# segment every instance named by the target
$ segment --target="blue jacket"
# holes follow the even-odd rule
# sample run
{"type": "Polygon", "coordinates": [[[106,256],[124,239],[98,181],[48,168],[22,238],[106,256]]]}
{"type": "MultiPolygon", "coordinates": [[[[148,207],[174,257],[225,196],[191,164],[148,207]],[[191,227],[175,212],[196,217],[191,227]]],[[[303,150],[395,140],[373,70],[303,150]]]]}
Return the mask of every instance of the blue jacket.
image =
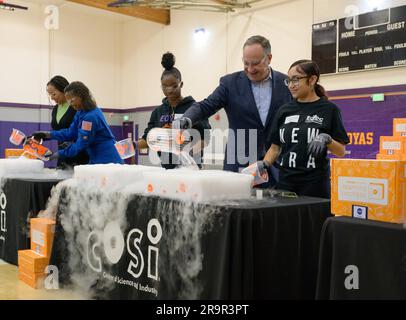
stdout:
{"type": "Polygon", "coordinates": [[[229,128],[236,134],[229,133],[224,162],[224,170],[237,172],[243,167],[248,165],[248,161],[240,161],[237,157],[237,149],[242,148],[241,141],[238,141],[239,146],[230,148],[231,152],[227,152],[230,143],[236,144],[237,129],[243,129],[239,132],[245,134],[245,142],[244,149],[246,158],[249,154],[249,129],[257,129],[257,143],[256,147],[257,157],[254,161],[261,160],[271,145],[270,128],[276,111],[284,104],[291,101],[292,97],[288,88],[282,81],[288,76],[272,69],[272,99],[265,126],[262,123],[260,117],[252,91],[250,80],[243,71],[233,73],[225,76],[220,79],[220,84],[210,96],[204,100],[195,104],[184,113],[184,117],[190,118],[194,122],[207,118],[216,113],[219,109],[224,108],[228,118],[229,128]]]}
{"type": "Polygon", "coordinates": [[[64,149],[59,151],[59,156],[62,158],[76,156],[81,150],[86,150],[89,156],[89,164],[123,163],[123,161],[119,155],[114,145],[115,143],[115,139],[100,109],[97,106],[95,109],[87,111],[78,111],[75,116],[72,123],[69,128],[56,131],[51,131],[51,138],[60,141],[71,141],[75,143],[64,149]]]}

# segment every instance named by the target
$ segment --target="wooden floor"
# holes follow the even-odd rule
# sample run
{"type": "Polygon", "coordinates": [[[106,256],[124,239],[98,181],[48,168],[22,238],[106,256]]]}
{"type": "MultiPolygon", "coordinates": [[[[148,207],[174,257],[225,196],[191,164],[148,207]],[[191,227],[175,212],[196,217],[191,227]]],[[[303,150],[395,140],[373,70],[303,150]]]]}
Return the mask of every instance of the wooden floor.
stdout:
{"type": "Polygon", "coordinates": [[[34,289],[22,282],[18,278],[18,267],[10,264],[5,263],[4,261],[0,260],[0,300],[82,300],[83,298],[77,293],[71,291],[59,289],[58,290],[34,289]]]}

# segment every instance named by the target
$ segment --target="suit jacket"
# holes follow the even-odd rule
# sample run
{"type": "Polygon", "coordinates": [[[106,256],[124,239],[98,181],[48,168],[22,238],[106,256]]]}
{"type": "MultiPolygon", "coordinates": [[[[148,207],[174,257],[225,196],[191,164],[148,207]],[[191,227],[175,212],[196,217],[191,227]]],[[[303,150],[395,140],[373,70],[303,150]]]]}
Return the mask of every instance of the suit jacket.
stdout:
{"type": "Polygon", "coordinates": [[[223,170],[238,172],[240,168],[245,167],[250,163],[263,159],[266,152],[271,145],[270,129],[276,112],[281,106],[290,101],[292,97],[288,88],[282,81],[288,76],[272,69],[271,68],[272,86],[272,96],[270,108],[267,117],[265,125],[263,125],[256,105],[251,86],[251,82],[243,71],[233,73],[225,76],[220,79],[220,84],[209,97],[202,101],[195,104],[185,112],[184,117],[190,118],[193,123],[209,117],[218,111],[219,109],[224,108],[227,115],[230,129],[225,154],[223,170]],[[249,130],[256,129],[256,137],[252,135],[255,130],[251,132],[251,140],[249,130]],[[244,134],[245,138],[243,139],[238,136],[244,134]]]}

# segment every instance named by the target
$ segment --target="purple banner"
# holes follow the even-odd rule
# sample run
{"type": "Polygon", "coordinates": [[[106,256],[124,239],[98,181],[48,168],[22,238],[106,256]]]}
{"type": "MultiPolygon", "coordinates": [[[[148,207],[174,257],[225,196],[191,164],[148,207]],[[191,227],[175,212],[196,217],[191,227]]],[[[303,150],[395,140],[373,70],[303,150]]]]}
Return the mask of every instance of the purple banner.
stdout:
{"type": "Polygon", "coordinates": [[[350,144],[345,148],[349,153],[346,157],[350,158],[369,159],[375,159],[376,155],[379,151],[379,142],[380,136],[393,136],[393,118],[406,118],[406,93],[401,93],[397,94],[395,93],[392,95],[385,96],[385,101],[379,102],[373,102],[370,97],[361,98],[348,96],[348,99],[337,99],[331,98],[331,101],[338,105],[341,111],[345,127],[350,139],[350,144]]]}

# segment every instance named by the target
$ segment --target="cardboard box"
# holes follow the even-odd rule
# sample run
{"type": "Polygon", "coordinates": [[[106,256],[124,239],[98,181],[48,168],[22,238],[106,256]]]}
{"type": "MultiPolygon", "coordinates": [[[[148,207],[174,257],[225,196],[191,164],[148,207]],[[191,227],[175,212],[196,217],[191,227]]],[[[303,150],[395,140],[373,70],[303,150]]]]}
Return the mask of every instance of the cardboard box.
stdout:
{"type": "Polygon", "coordinates": [[[379,154],[386,155],[406,155],[406,137],[400,136],[380,136],[380,145],[379,154]]]}
{"type": "Polygon", "coordinates": [[[45,272],[45,268],[48,266],[49,262],[49,257],[43,256],[36,253],[35,251],[31,250],[19,250],[18,253],[18,266],[30,272],[35,273],[43,273],[45,272]]]}
{"type": "Polygon", "coordinates": [[[38,254],[43,256],[50,257],[55,229],[55,221],[50,219],[42,218],[31,218],[30,221],[31,248],[31,249],[38,254]]]}
{"type": "Polygon", "coordinates": [[[364,159],[366,160],[352,159],[332,159],[332,186],[331,209],[333,214],[351,216],[359,218],[397,223],[403,223],[406,219],[406,161],[364,159]]]}
{"type": "MultiPolygon", "coordinates": [[[[23,149],[6,148],[5,151],[5,158],[18,158],[23,155],[24,151],[23,149]]],[[[25,153],[24,157],[32,159],[36,159],[36,157],[32,155],[26,154],[25,153]]]]}
{"type": "Polygon", "coordinates": [[[35,289],[43,288],[44,286],[45,273],[35,273],[27,270],[23,268],[19,267],[18,273],[18,277],[20,281],[22,281],[28,285],[35,289]]]}
{"type": "Polygon", "coordinates": [[[402,136],[406,137],[406,118],[394,118],[393,121],[393,136],[402,136]]]}

